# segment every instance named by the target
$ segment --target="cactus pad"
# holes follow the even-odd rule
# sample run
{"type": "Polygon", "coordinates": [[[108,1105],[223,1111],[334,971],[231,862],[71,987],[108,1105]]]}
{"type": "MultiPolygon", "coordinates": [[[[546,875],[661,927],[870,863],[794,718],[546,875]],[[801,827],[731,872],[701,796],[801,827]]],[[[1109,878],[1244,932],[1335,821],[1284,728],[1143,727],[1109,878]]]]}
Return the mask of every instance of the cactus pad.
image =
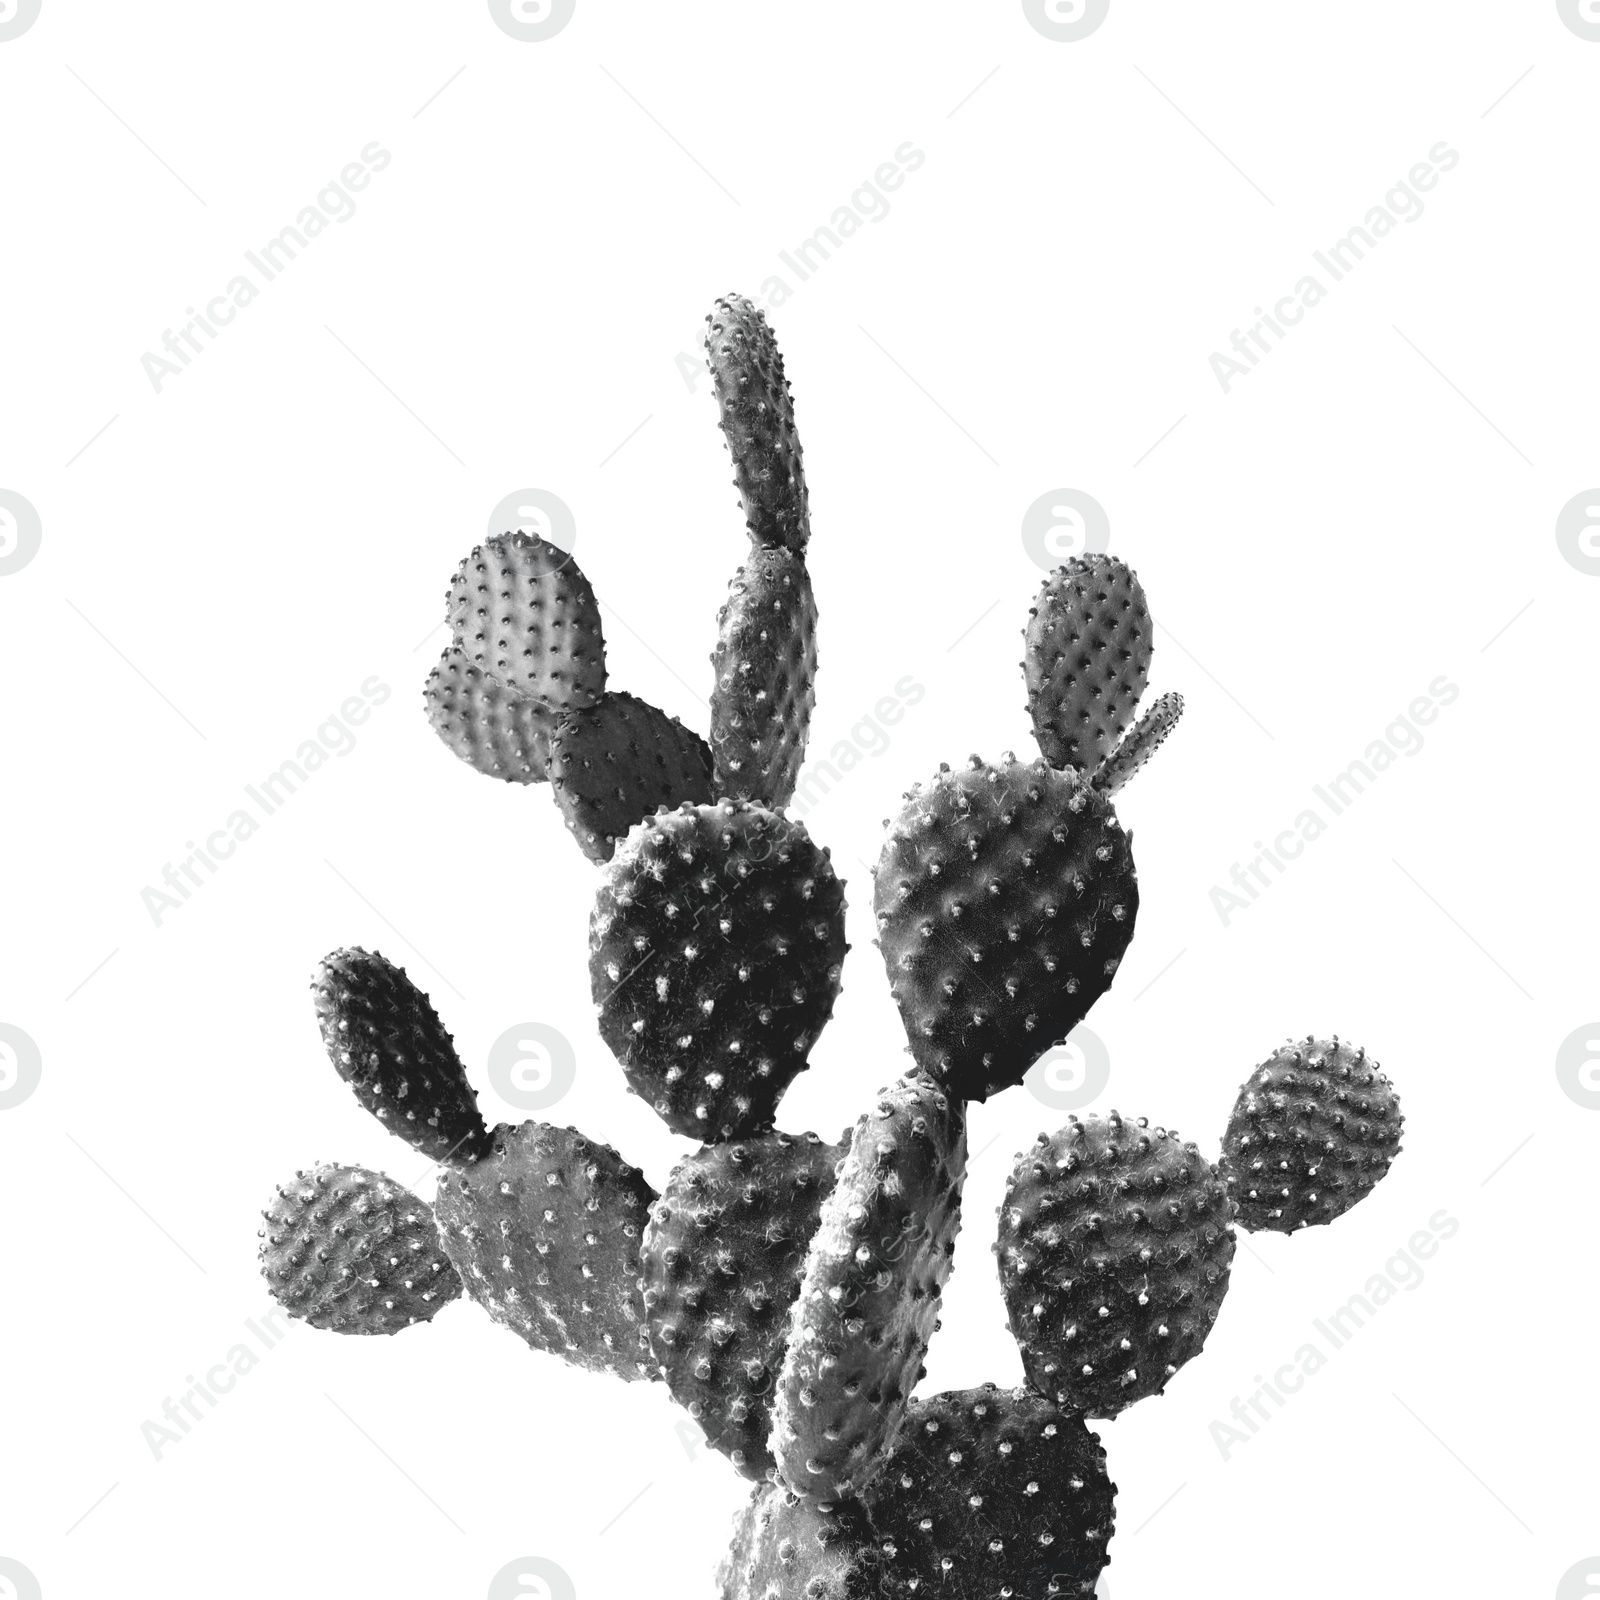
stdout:
{"type": "Polygon", "coordinates": [[[485,775],[525,785],[546,780],[551,736],[561,714],[531,697],[512,691],[484,673],[457,644],[447,647],[425,684],[424,697],[428,718],[438,736],[458,757],[485,775]]]}
{"type": "Polygon", "coordinates": [[[757,1488],[736,1521],[734,1541],[718,1572],[718,1600],[873,1600],[894,1590],[885,1588],[885,1565],[878,1542],[861,1508],[849,1503],[830,1505],[802,1497],[780,1483],[757,1488]]]}
{"type": "Polygon", "coordinates": [[[1184,708],[1183,696],[1169,692],[1158,697],[1119,742],[1094,775],[1093,786],[1108,797],[1115,796],[1148,761],[1178,723],[1184,708]]]}

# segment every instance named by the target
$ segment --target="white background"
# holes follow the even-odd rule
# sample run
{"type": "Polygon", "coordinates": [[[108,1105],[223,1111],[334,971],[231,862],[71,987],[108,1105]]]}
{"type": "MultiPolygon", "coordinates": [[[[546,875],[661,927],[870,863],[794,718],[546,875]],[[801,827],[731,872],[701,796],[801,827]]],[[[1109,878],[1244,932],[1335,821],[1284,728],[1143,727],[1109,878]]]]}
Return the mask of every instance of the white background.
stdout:
{"type": "MultiPolygon", "coordinates": [[[[0,265],[4,286],[0,483],[39,510],[40,554],[0,582],[7,829],[1,1019],[38,1042],[41,1086],[0,1118],[0,1554],[29,1568],[43,1594],[479,1596],[518,1557],[556,1563],[578,1596],[705,1595],[743,1487],[721,1457],[692,1451],[665,1390],[584,1375],[533,1353],[466,1302],[391,1341],[294,1332],[157,1462],[140,1430],[270,1304],[253,1262],[258,1214],[277,1180],[318,1159],[366,1163],[427,1189],[422,1161],[363,1115],[320,1051],[306,981],[326,949],[360,942],[404,962],[452,1027],[491,1118],[521,1119],[487,1084],[490,1043],[528,1020],[559,1028],[578,1052],[578,1082],[553,1115],[615,1144],[659,1183],[687,1148],[625,1091],[587,1002],[584,932],[594,879],[543,791],[493,784],[447,755],[419,711],[447,579],[505,494],[537,486],[565,499],[607,620],[612,680],[703,728],[716,608],[745,544],[708,383],[684,378],[712,297],[783,273],[795,291],[772,315],[794,386],[812,496],[822,659],[812,752],[831,751],[907,673],[926,697],[805,819],[848,881],[852,953],[838,1010],[780,1121],[834,1135],[905,1061],[871,927],[868,865],[904,786],[973,751],[1028,750],[1018,634],[1041,576],[1019,536],[1026,508],[1059,487],[1094,495],[1158,618],[1152,690],[1182,689],[1187,717],[1119,807],[1135,833],[1143,910],[1126,966],[1090,1020],[1113,1062],[1102,1106],[1174,1125],[1213,1153],[1239,1081],[1285,1036],[1316,1029],[1365,1042],[1404,1095],[1406,1150],[1386,1183],[1334,1229],[1247,1241],[1210,1346],[1169,1388],[1102,1430],[1119,1494],[1112,1595],[1549,1595],[1600,1543],[1594,1517],[1596,1114],[1557,1083],[1560,1041],[1595,1018],[1592,682],[1600,579],[1562,559],[1557,513],[1600,480],[1595,444],[1596,44],[1565,26],[1554,2],[1312,6],[1117,1],[1092,37],[1054,43],[1014,3],[669,7],[584,0],[558,37],[519,43],[480,4],[149,8],[47,0],[34,27],[0,47],[0,265]],[[159,928],[140,895],[374,675],[393,691],[357,737],[159,928]],[[1444,140],[1460,162],[1283,343],[1225,395],[1208,360],[1444,140]],[[375,140],[393,157],[337,222],[157,394],[140,361],[375,140]],[[1209,896],[1443,674],[1460,696],[1272,886],[1225,927],[1209,896]],[[1211,1429],[1443,1209],[1460,1230],[1266,1426],[1224,1460],[1211,1429]],[[926,160],[805,283],[781,262],[908,140],[926,160]]],[[[1066,1118],[1020,1088],[975,1111],[965,1225],[928,1386],[1019,1381],[988,1246],[1011,1155],[1066,1118]]]]}

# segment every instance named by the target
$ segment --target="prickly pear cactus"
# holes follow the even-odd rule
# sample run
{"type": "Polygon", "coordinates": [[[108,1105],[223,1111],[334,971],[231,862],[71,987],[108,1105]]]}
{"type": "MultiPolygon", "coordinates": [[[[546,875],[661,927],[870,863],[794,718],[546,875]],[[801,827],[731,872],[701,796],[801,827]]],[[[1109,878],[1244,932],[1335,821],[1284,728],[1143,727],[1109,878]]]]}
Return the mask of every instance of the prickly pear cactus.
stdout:
{"type": "Polygon", "coordinates": [[[963,1214],[968,1105],[1007,1091],[1109,991],[1134,937],[1140,894],[1131,843],[1113,804],[1179,722],[1184,700],[1170,690],[1137,715],[1151,665],[1152,625],[1143,587],[1116,557],[1078,557],[1049,575],[1028,617],[1024,677],[1041,758],[972,759],[913,788],[888,829],[872,885],[877,938],[912,1060],[837,1144],[775,1127],[784,1094],[834,1010],[845,957],[845,891],[825,847],[788,816],[815,697],[817,605],[805,563],[811,516],[791,391],[771,328],[751,301],[730,294],[708,316],[707,351],[751,548],[723,602],[704,734],[608,683],[600,602],[570,554],[516,531],[492,537],[462,560],[447,597],[452,640],[424,689],[430,724],[475,771],[518,784],[549,783],[566,830],[600,870],[588,949],[598,1029],[630,1090],[692,1142],[660,1195],[619,1152],[569,1127],[485,1127],[466,1072],[430,999],[375,951],[336,949],[313,978],[317,1022],[333,1066],[364,1108],[437,1167],[433,1204],[374,1171],[324,1163],[281,1185],[263,1215],[259,1263],[271,1291],[290,1313],[325,1331],[372,1336],[421,1326],[464,1297],[540,1354],[627,1380],[660,1381],[753,1490],[716,1579],[721,1600],[1091,1596],[1110,1555],[1116,1500],[1100,1438],[1088,1425],[1162,1392],[1204,1347],[1228,1288],[1236,1228],[1291,1233],[1330,1222],[1368,1195],[1398,1154],[1402,1118],[1393,1086],[1359,1047],[1313,1036],[1275,1051],[1242,1087],[1216,1161],[1145,1118],[1077,1117],[1016,1158],[994,1248],[1025,1387],[918,1394],[963,1214]]]}

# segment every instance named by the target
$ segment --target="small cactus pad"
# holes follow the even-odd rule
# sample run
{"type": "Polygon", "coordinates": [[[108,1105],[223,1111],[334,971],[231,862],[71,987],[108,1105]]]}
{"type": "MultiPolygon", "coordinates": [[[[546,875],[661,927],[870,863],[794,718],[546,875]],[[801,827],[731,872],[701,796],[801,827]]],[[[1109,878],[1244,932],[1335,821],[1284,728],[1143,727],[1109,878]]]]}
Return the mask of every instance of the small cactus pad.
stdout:
{"type": "Polygon", "coordinates": [[[749,535],[756,545],[784,548],[803,556],[810,535],[808,499],[791,395],[779,349],[762,312],[746,297],[734,294],[718,300],[707,318],[706,349],[720,409],[721,424],[732,459],[749,535]]]}
{"type": "Polygon", "coordinates": [[[1098,769],[1131,719],[1147,681],[1152,652],[1151,623],[1143,591],[1135,574],[1117,558],[1098,553],[1074,557],[1047,577],[1032,610],[1024,635],[1026,644],[1024,667],[1030,713],[1041,751],[1052,767],[1073,767],[1088,775],[1098,769]]]}
{"type": "Polygon", "coordinates": [[[1363,1049],[1335,1039],[1308,1038],[1285,1044],[1256,1069],[1241,1090],[1224,1135],[1221,1166],[1238,1210],[1238,1222],[1249,1231],[1291,1232],[1333,1221],[1360,1201],[1386,1173],[1399,1150],[1404,1118],[1393,1086],[1363,1049]]]}
{"type": "Polygon", "coordinates": [[[1036,1395],[984,1386],[913,1401],[898,1447],[867,1495],[867,1512],[888,1558],[887,1594],[912,1600],[934,1597],[1089,1597],[1105,1564],[1115,1521],[1115,1494],[1099,1439],[1082,1420],[1036,1395]]]}
{"type": "Polygon", "coordinates": [[[1016,1160],[1001,1210],[997,1250],[1005,1302],[1030,1386],[1069,1410],[1109,1419],[1143,1397],[1162,1392],[1171,1376],[1202,1349],[1226,1293],[1235,1245],[1225,1181],[1191,1142],[1112,1112],[1108,1118],[1075,1119],[1016,1160]]]}
{"type": "Polygon", "coordinates": [[[647,702],[626,693],[608,692],[596,706],[564,716],[551,743],[550,778],[557,805],[583,852],[595,863],[609,862],[617,844],[633,826],[660,808],[709,802],[713,797],[711,752],[700,736],[647,702]]]}
{"type": "Polygon", "coordinates": [[[569,554],[538,537],[516,532],[492,537],[463,560],[447,594],[447,620],[456,642],[479,668],[501,684],[556,708],[571,709],[594,705],[606,687],[605,649],[599,610],[591,586],[569,554]]]}
{"type": "Polygon", "coordinates": [[[425,706],[431,726],[452,752],[484,775],[529,785],[546,779],[550,744],[560,713],[530,697],[508,689],[475,666],[460,646],[451,644],[430,673],[424,689],[425,706]]]}
{"type": "Polygon", "coordinates": [[[1033,1061],[1067,1036],[1108,988],[1133,934],[1139,895],[1130,844],[1107,800],[1074,773],[1056,770],[1041,760],[1024,765],[1008,755],[995,767],[973,757],[966,771],[942,770],[930,784],[913,789],[889,830],[875,873],[875,907],[880,947],[916,1062],[955,1096],[977,1100],[1020,1081],[1033,1061]]]}
{"type": "Polygon", "coordinates": [[[319,1329],[345,1334],[388,1335],[430,1318],[462,1292],[461,1279],[440,1248],[432,1211],[427,1203],[384,1175],[364,1168],[324,1164],[298,1174],[292,1182],[278,1187],[276,1200],[265,1212],[259,1254],[261,1270],[275,1299],[292,1315],[319,1329]]]}
{"type": "Polygon", "coordinates": [[[1093,780],[1094,787],[1109,797],[1115,796],[1148,761],[1178,723],[1185,706],[1181,694],[1170,692],[1159,696],[1124,736],[1096,773],[1093,780]]]}
{"type": "Polygon", "coordinates": [[[441,1177],[435,1208],[441,1241],[468,1291],[495,1320],[521,1336],[534,1349],[550,1352],[589,1370],[610,1372],[629,1380],[652,1376],[643,1343],[642,1304],[638,1291],[641,1236],[656,1196],[644,1176],[609,1147],[595,1144],[577,1132],[531,1121],[493,1129],[489,1151],[469,1168],[447,1170],[441,1177]]]}
{"type": "Polygon", "coordinates": [[[860,1507],[846,1501],[833,1506],[802,1497],[780,1483],[757,1488],[736,1521],[734,1539],[718,1573],[718,1600],[871,1600],[900,1591],[885,1587],[885,1563],[878,1541],[860,1507]]]}
{"type": "Polygon", "coordinates": [[[844,1147],[827,1145],[813,1133],[796,1136],[775,1132],[757,1138],[710,1145],[679,1163],[654,1209],[644,1237],[642,1287],[652,1353],[673,1395],[699,1423],[708,1441],[748,1477],[765,1479],[774,1461],[767,1448],[773,1387],[785,1353],[790,1315],[823,1199],[831,1192],[844,1147]]]}
{"type": "Polygon", "coordinates": [[[804,826],[755,805],[727,801],[655,815],[634,828],[604,873],[590,922],[590,977],[602,1035],[622,1065],[631,1085],[676,1132],[704,1140],[739,1138],[769,1128],[783,1090],[806,1063],[809,1050],[831,1014],[846,950],[844,893],[827,856],[813,844],[804,826]]]}
{"type": "Polygon", "coordinates": [[[392,1132],[435,1161],[472,1160],[484,1146],[488,1134],[452,1040],[425,994],[414,986],[404,972],[377,953],[351,947],[335,951],[323,960],[311,984],[323,1042],[336,1071],[353,1089],[359,1102],[392,1132]]]}
{"type": "Polygon", "coordinates": [[[857,1126],[809,1251],[778,1388],[770,1448],[789,1487],[825,1501],[863,1492],[893,1446],[934,1331],[958,1231],[967,1152],[964,1108],[922,1075],[913,1075],[888,1088],[857,1126]]]}
{"type": "Polygon", "coordinates": [[[788,805],[804,758],[815,694],[817,610],[804,560],[784,549],[756,549],[731,582],[729,595],[718,616],[719,638],[712,658],[716,679],[711,698],[711,744],[716,766],[716,796],[755,801],[774,809],[788,805]]]}

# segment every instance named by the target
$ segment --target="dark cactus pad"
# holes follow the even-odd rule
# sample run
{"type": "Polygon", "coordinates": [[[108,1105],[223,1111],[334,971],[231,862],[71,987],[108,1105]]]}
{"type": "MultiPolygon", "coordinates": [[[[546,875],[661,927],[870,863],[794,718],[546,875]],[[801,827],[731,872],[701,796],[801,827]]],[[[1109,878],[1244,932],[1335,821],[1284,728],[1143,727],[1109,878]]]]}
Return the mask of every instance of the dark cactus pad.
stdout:
{"type": "Polygon", "coordinates": [[[605,649],[600,615],[592,588],[570,555],[536,536],[515,532],[489,538],[461,563],[447,596],[447,618],[456,642],[480,669],[507,687],[558,708],[571,709],[594,704],[606,688],[605,649]]]}
{"type": "Polygon", "coordinates": [[[1115,1494],[1099,1439],[1080,1418],[1027,1391],[1008,1392],[987,1385],[913,1401],[898,1447],[868,1493],[867,1511],[887,1557],[886,1595],[921,1600],[936,1596],[1000,1597],[1091,1596],[1104,1566],[1115,1520],[1115,1494]]]}
{"type": "Polygon", "coordinates": [[[1152,652],[1151,624],[1142,589],[1133,571],[1113,556],[1090,554],[1073,558],[1048,576],[1033,607],[1025,633],[1026,649],[1024,667],[1030,712],[1041,751],[1053,767],[1073,766],[1088,775],[1098,769],[1131,719],[1147,681],[1152,652]]]}
{"type": "Polygon", "coordinates": [[[608,1147],[595,1144],[577,1132],[530,1121],[518,1127],[496,1126],[488,1153],[468,1168],[448,1170],[441,1179],[435,1206],[441,1241],[467,1289],[493,1319],[520,1335],[528,1344],[590,1370],[610,1372],[628,1380],[653,1376],[643,1343],[643,1309],[638,1290],[641,1238],[655,1194],[642,1174],[608,1147]]]}
{"type": "Polygon", "coordinates": [[[827,1145],[814,1134],[794,1136],[776,1132],[757,1138],[707,1146],[677,1165],[656,1205],[644,1236],[642,1286],[652,1352],[672,1393],[699,1423],[709,1442],[749,1478],[765,1478],[774,1461],[767,1448],[773,1390],[786,1346],[790,1314],[823,1200],[831,1192],[844,1146],[827,1145]]]}
{"type": "Polygon", "coordinates": [[[1159,696],[1120,741],[1093,777],[1094,787],[1109,797],[1114,796],[1148,761],[1178,723],[1184,708],[1183,697],[1173,691],[1159,696]]]}
{"type": "Polygon", "coordinates": [[[431,672],[424,688],[425,707],[431,726],[453,753],[482,773],[511,782],[531,784],[546,780],[550,741],[560,714],[536,700],[507,688],[477,668],[459,646],[451,644],[431,672]]]}
{"type": "Polygon", "coordinates": [[[375,952],[352,948],[333,951],[321,964],[311,983],[318,1021],[331,1062],[365,1108],[415,1148],[436,1161],[471,1160],[486,1144],[487,1131],[452,1041],[425,994],[413,985],[403,970],[375,952]]]}
{"type": "Polygon", "coordinates": [[[550,777],[556,802],[585,855],[599,864],[610,860],[617,844],[634,825],[663,806],[706,803],[713,799],[711,752],[701,737],[652,705],[627,693],[608,692],[596,706],[564,716],[551,743],[550,777]]]}
{"type": "Polygon", "coordinates": [[[913,1074],[882,1093],[874,1110],[860,1120],[809,1250],[778,1389],[771,1448],[785,1482],[802,1493],[827,1500],[864,1492],[895,1442],[938,1319],[942,1289],[951,1268],[966,1161],[965,1113],[961,1105],[924,1077],[913,1074]]]}
{"type": "Polygon", "coordinates": [[[631,1086],[680,1134],[708,1140],[743,1137],[770,1127],[777,1104],[831,1014],[846,948],[844,891],[827,858],[800,824],[757,806],[726,801],[651,816],[630,834],[604,874],[590,922],[590,976],[602,1035],[623,1066],[631,1086]]]}
{"type": "Polygon", "coordinates": [[[736,1522],[732,1545],[718,1572],[718,1600],[877,1600],[885,1591],[885,1562],[878,1541],[860,1508],[847,1502],[830,1505],[802,1497],[781,1484],[757,1488],[736,1522]]]}
{"type": "Polygon", "coordinates": [[[1162,1392],[1170,1378],[1203,1347],[1226,1292],[1235,1245],[1225,1181],[1196,1148],[1162,1129],[1124,1120],[1114,1112],[1107,1118],[1076,1119],[1017,1159],[1001,1210],[997,1251],[1008,1314],[1030,1385],[1067,1409],[1110,1418],[1141,1398],[1162,1392]]]}
{"type": "Polygon", "coordinates": [[[1008,755],[994,768],[973,757],[967,770],[952,774],[946,767],[929,785],[913,789],[889,832],[875,874],[875,906],[880,946],[916,1062],[956,1096],[977,1100],[1020,1081],[1034,1060],[1068,1035],[1109,987],[1133,933],[1139,898],[1130,845],[1107,800],[1074,774],[1053,769],[1042,760],[1024,765],[1008,755]]]}
{"type": "Polygon", "coordinates": [[[461,1280],[440,1247],[432,1211],[427,1203],[384,1175],[363,1168],[325,1164],[303,1172],[277,1190],[277,1198],[265,1212],[259,1254],[261,1270],[275,1299],[291,1314],[317,1328],[345,1334],[392,1334],[418,1322],[427,1321],[462,1292],[461,1280]]]}
{"type": "Polygon", "coordinates": [[[1385,1174],[1399,1150],[1404,1118],[1393,1086],[1363,1049],[1335,1039],[1308,1038],[1283,1045],[1258,1068],[1243,1086],[1224,1135],[1221,1166],[1238,1209],[1238,1222],[1249,1231],[1291,1232],[1332,1221],[1359,1202],[1385,1174]]]}
{"type": "Polygon", "coordinates": [[[804,758],[810,719],[815,700],[817,610],[804,560],[780,548],[755,550],[730,584],[729,597],[718,614],[719,638],[712,660],[716,675],[711,701],[711,744],[716,766],[716,796],[752,800],[775,809],[788,805],[804,758]]]}
{"type": "Polygon", "coordinates": [[[732,459],[750,538],[761,546],[782,546],[803,555],[810,534],[808,500],[799,439],[795,426],[793,404],[780,351],[762,312],[743,296],[731,295],[718,301],[707,319],[706,350],[721,412],[721,424],[732,459]]]}

